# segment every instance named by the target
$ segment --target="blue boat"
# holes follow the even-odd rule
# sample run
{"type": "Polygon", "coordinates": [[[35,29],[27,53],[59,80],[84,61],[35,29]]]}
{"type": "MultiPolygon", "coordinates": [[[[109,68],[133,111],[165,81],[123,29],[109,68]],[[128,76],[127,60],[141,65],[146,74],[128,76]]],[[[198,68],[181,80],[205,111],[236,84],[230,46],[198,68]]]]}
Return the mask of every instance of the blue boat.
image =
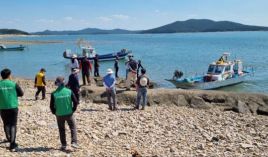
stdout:
{"type": "Polygon", "coordinates": [[[15,47],[7,47],[3,45],[0,45],[0,51],[23,51],[25,48],[25,46],[19,45],[21,46],[15,47]]]}
{"type": "Polygon", "coordinates": [[[210,64],[207,72],[205,75],[189,77],[185,78],[174,77],[171,79],[165,79],[175,85],[177,88],[188,89],[197,89],[206,90],[215,89],[219,88],[233,85],[241,83],[246,80],[245,79],[247,75],[248,77],[252,72],[252,71],[244,69],[243,65],[241,60],[228,61],[227,57],[231,54],[229,53],[224,53],[220,58],[219,60],[210,64]]]}
{"type": "Polygon", "coordinates": [[[122,50],[118,52],[105,54],[101,55],[96,54],[94,50],[94,48],[90,47],[82,47],[82,55],[77,55],[74,53],[73,53],[66,51],[63,53],[63,57],[67,59],[77,58],[79,60],[83,59],[86,55],[88,59],[93,61],[96,55],[98,55],[99,62],[100,61],[104,61],[115,60],[116,57],[118,57],[118,59],[125,59],[126,56],[132,52],[126,49],[122,49],[122,50]]]}

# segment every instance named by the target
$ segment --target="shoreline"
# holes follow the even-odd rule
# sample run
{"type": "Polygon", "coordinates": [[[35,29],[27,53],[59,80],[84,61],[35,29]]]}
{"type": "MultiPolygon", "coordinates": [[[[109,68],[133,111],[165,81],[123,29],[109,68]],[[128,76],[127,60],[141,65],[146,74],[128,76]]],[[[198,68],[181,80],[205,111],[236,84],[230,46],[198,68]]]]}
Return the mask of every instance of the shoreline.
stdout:
{"type": "Polygon", "coordinates": [[[20,40],[10,39],[10,37],[38,37],[42,35],[0,35],[0,44],[11,45],[20,44],[18,45],[23,45],[40,44],[51,44],[64,43],[64,41],[47,41],[31,40],[20,40]]]}

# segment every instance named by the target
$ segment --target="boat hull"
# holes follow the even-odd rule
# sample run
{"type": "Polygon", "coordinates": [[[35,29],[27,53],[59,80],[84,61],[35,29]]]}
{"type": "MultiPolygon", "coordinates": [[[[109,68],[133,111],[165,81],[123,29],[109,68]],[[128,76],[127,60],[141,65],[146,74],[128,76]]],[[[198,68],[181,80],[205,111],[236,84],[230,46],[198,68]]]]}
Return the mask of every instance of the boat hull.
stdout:
{"type": "Polygon", "coordinates": [[[23,46],[19,47],[15,47],[9,48],[1,48],[0,51],[22,51],[26,48],[23,46]]]}
{"type": "Polygon", "coordinates": [[[176,86],[176,88],[189,89],[198,89],[205,90],[216,89],[220,88],[237,84],[244,82],[245,80],[246,75],[242,75],[244,76],[235,77],[237,78],[232,78],[222,81],[205,82],[199,83],[194,83],[182,82],[174,80],[167,80],[176,86]]]}
{"type": "MultiPolygon", "coordinates": [[[[98,60],[101,61],[108,61],[115,60],[116,57],[118,57],[118,59],[123,59],[130,53],[128,52],[123,52],[119,51],[121,52],[107,54],[103,55],[98,55],[98,60]]],[[[64,58],[68,59],[72,59],[72,57],[71,56],[67,56],[65,52],[63,55],[64,58]]],[[[78,58],[76,59],[80,60],[84,58],[83,56],[76,57],[78,58]]],[[[94,59],[94,57],[88,57],[89,60],[93,61],[94,59]]]]}

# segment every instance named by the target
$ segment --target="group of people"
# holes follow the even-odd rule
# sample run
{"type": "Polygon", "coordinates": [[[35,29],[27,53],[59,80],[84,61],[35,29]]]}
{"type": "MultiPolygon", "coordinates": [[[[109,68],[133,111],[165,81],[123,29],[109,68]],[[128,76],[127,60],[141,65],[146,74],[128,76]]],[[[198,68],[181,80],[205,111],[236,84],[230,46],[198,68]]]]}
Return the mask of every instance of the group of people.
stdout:
{"type": "MultiPolygon", "coordinates": [[[[91,63],[86,57],[79,62],[74,57],[71,62],[71,73],[68,82],[65,83],[64,77],[58,76],[54,83],[57,88],[51,95],[50,104],[50,111],[56,116],[60,138],[62,150],[66,150],[67,146],[65,131],[65,121],[68,124],[71,131],[71,146],[74,148],[79,148],[77,141],[77,133],[75,120],[73,114],[76,110],[79,104],[79,92],[80,88],[79,79],[79,68],[82,71],[83,85],[90,84],[90,73],[92,69],[91,63]]],[[[9,151],[15,151],[18,146],[16,142],[16,133],[18,113],[18,97],[23,96],[23,89],[11,79],[11,70],[5,69],[1,71],[2,80],[0,82],[0,112],[4,127],[5,134],[7,139],[5,142],[10,142],[9,151]]],[[[127,69],[126,89],[130,91],[131,81],[134,81],[137,93],[137,99],[135,109],[139,109],[140,105],[142,106],[141,110],[144,110],[147,103],[147,89],[149,85],[149,79],[146,75],[146,70],[141,66],[140,62],[136,62],[133,57],[133,55],[129,55],[126,63],[127,69]],[[138,74],[139,68],[141,68],[141,75],[138,74]]],[[[116,81],[117,76],[118,78],[118,57],[116,57],[114,67],[116,72],[115,76],[112,68],[107,69],[107,74],[103,78],[103,84],[106,90],[109,110],[117,110],[116,81]]],[[[35,83],[34,87],[38,89],[34,96],[37,101],[40,93],[42,93],[42,100],[46,98],[46,87],[47,83],[45,78],[46,70],[42,67],[35,77],[35,83]]],[[[99,76],[98,68],[95,76],[99,76]]],[[[99,66],[98,64],[93,66],[99,66]]]]}
{"type": "MultiPolygon", "coordinates": [[[[24,93],[20,86],[11,79],[11,69],[2,69],[1,74],[2,79],[0,82],[0,112],[3,123],[5,135],[6,135],[6,140],[2,142],[9,142],[9,151],[17,151],[18,145],[16,142],[17,122],[18,116],[18,97],[23,97],[24,93]]],[[[71,131],[71,139],[72,137],[71,146],[74,148],[79,148],[77,141],[76,126],[73,114],[76,111],[78,104],[77,98],[70,88],[65,87],[64,77],[57,77],[55,84],[58,88],[51,94],[50,107],[51,111],[56,117],[60,136],[61,146],[61,150],[66,150],[67,146],[65,131],[65,121],[67,121],[71,131]]],[[[38,100],[38,94],[42,91],[42,99],[45,99],[45,93],[46,89],[45,88],[46,84],[45,79],[45,74],[46,70],[42,68],[36,76],[35,81],[35,86],[37,89],[35,96],[38,100]]]]}

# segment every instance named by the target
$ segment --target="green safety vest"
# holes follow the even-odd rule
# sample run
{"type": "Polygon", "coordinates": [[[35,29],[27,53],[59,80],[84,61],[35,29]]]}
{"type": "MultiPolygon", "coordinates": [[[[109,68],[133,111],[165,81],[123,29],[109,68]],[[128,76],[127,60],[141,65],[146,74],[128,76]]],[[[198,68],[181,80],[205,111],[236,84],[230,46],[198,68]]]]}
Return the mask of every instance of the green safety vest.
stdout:
{"type": "Polygon", "coordinates": [[[73,113],[72,106],[71,94],[71,90],[67,88],[63,87],[59,87],[57,90],[52,93],[54,97],[54,102],[56,111],[56,115],[58,116],[62,116],[69,115],[73,113]]]}
{"type": "Polygon", "coordinates": [[[16,83],[10,80],[1,80],[0,83],[0,109],[11,109],[18,108],[18,101],[16,89],[16,83]]]}

